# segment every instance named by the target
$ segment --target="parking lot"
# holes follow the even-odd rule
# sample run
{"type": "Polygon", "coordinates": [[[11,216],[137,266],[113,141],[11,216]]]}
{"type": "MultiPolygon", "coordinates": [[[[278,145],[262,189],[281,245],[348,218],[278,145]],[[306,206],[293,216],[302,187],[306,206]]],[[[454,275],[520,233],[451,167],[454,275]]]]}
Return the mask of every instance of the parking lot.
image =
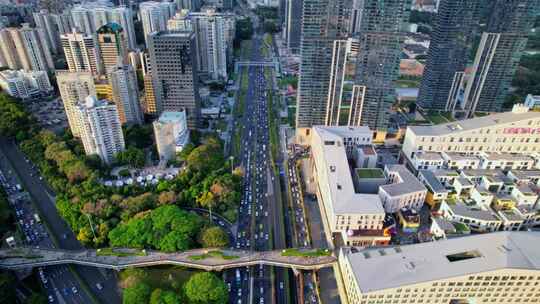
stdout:
{"type": "Polygon", "coordinates": [[[52,99],[46,99],[48,98],[29,100],[31,101],[25,101],[27,108],[36,118],[43,127],[51,130],[55,132],[58,132],[64,129],[68,126],[67,119],[61,99],[59,97],[52,99]]]}

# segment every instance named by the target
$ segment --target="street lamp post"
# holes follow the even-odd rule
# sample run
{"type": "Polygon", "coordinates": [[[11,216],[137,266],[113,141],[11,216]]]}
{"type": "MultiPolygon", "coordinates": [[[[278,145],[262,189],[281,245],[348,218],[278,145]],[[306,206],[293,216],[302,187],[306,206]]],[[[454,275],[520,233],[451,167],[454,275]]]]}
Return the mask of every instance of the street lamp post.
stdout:
{"type": "Polygon", "coordinates": [[[94,237],[94,239],[97,239],[94,229],[91,218],[88,213],[84,213],[88,219],[89,221],[90,227],[94,237]]]}
{"type": "Polygon", "coordinates": [[[234,168],[234,156],[231,155],[229,158],[230,162],[231,170],[231,174],[233,174],[234,168]]]}

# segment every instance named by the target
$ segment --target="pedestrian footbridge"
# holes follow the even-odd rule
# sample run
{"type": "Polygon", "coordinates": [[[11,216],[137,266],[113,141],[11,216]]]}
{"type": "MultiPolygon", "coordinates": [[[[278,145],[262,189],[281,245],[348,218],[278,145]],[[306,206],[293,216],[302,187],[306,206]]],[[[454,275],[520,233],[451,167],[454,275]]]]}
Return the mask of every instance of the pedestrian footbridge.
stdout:
{"type": "Polygon", "coordinates": [[[56,249],[44,249],[25,247],[10,249],[0,251],[0,268],[9,269],[20,269],[63,264],[74,264],[119,270],[131,267],[143,267],[161,265],[175,265],[211,271],[221,271],[227,269],[261,264],[265,265],[292,268],[296,270],[315,270],[333,265],[336,261],[336,257],[326,250],[302,249],[291,249],[268,251],[254,251],[219,249],[197,249],[186,251],[168,253],[157,251],[111,248],[92,250],[80,250],[76,251],[56,249]]]}

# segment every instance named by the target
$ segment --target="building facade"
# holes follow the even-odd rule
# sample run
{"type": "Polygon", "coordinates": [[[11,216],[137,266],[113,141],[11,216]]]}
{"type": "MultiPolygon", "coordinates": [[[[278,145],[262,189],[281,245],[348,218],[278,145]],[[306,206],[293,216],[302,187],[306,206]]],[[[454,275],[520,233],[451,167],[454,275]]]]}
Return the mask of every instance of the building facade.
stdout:
{"type": "Polygon", "coordinates": [[[412,162],[416,154],[420,152],[458,152],[468,154],[474,154],[500,152],[524,154],[531,154],[540,151],[540,138],[536,135],[540,134],[540,112],[529,111],[528,107],[521,105],[515,105],[513,111],[432,126],[412,126],[407,128],[402,151],[405,157],[412,162]]]}
{"type": "Polygon", "coordinates": [[[74,137],[80,137],[80,129],[79,120],[77,117],[76,107],[79,102],[83,101],[88,96],[96,96],[96,88],[95,88],[93,75],[89,72],[81,72],[57,71],[56,74],[57,78],[57,82],[65,112],[67,117],[68,123],[74,137]]]}
{"type": "Polygon", "coordinates": [[[470,78],[465,88],[462,107],[470,118],[476,111],[486,112],[501,111],[504,101],[509,94],[512,80],[517,69],[522,55],[527,43],[529,33],[533,26],[539,3],[535,0],[499,0],[490,2],[490,8],[491,12],[486,31],[482,36],[476,55],[470,78]]]}
{"type": "Polygon", "coordinates": [[[372,0],[365,0],[361,9],[362,13],[357,36],[359,44],[356,61],[355,85],[365,87],[361,109],[360,125],[367,125],[373,130],[387,130],[390,108],[395,100],[395,92],[394,81],[398,78],[402,46],[404,40],[403,25],[409,17],[407,6],[411,3],[405,0],[389,0],[384,1],[372,0]]]}
{"type": "Polygon", "coordinates": [[[452,82],[456,73],[464,72],[471,49],[471,42],[478,17],[478,10],[479,2],[475,0],[442,0],[440,4],[431,38],[426,66],[419,93],[418,101],[418,105],[425,109],[431,109],[445,111],[454,110],[447,105],[451,94],[452,82]]]}
{"type": "Polygon", "coordinates": [[[139,93],[136,73],[132,66],[128,64],[119,64],[109,70],[108,77],[110,85],[112,89],[112,101],[117,106],[121,124],[141,124],[144,122],[139,97],[139,93]]]}
{"type": "Polygon", "coordinates": [[[181,151],[189,141],[189,131],[187,127],[187,120],[185,111],[180,112],[163,112],[160,116],[158,120],[154,121],[153,125],[154,129],[154,134],[156,142],[158,153],[161,161],[168,161],[175,158],[177,152],[181,151]]]}
{"type": "Polygon", "coordinates": [[[0,29],[0,50],[6,66],[13,70],[23,69],[26,71],[55,71],[49,44],[44,30],[40,28],[31,28],[28,23],[23,23],[21,28],[8,28],[0,29]]]}
{"type": "Polygon", "coordinates": [[[77,117],[79,121],[80,129],[80,135],[85,151],[86,155],[98,155],[105,164],[110,164],[114,161],[115,155],[125,149],[125,144],[120,121],[116,106],[105,100],[98,100],[93,96],[87,96],[84,101],[76,106],[77,117]]]}
{"type": "Polygon", "coordinates": [[[300,51],[300,47],[302,27],[302,18],[303,0],[285,0],[285,30],[284,32],[286,45],[289,50],[294,54],[298,54],[300,51]]]}
{"type": "Polygon", "coordinates": [[[95,38],[91,35],[75,31],[67,34],[61,35],[61,41],[69,71],[74,72],[78,72],[87,71],[96,76],[101,73],[101,65],[99,61],[99,54],[96,45],[95,38]]]}
{"type": "Polygon", "coordinates": [[[13,97],[24,99],[50,94],[54,89],[51,85],[47,73],[44,71],[33,71],[27,72],[23,70],[16,71],[10,70],[0,71],[0,88],[8,94],[13,97]]]}
{"type": "Polygon", "coordinates": [[[326,119],[328,92],[332,67],[333,48],[335,40],[342,40],[347,38],[347,10],[348,2],[343,0],[304,0],[302,12],[302,31],[300,49],[301,60],[298,87],[296,124],[297,128],[310,128],[314,125],[324,125],[326,119]]]}
{"type": "Polygon", "coordinates": [[[193,12],[188,15],[192,23],[195,35],[197,50],[196,56],[198,69],[200,72],[207,73],[210,78],[214,80],[226,80],[228,76],[227,71],[228,64],[232,55],[233,43],[235,28],[235,19],[233,14],[216,12],[215,8],[205,7],[202,12],[193,12]]]}
{"type": "Polygon", "coordinates": [[[195,51],[196,53],[194,33],[186,31],[181,31],[171,32],[163,31],[161,32],[153,32],[148,38],[151,72],[157,110],[158,115],[164,111],[171,111],[176,112],[185,110],[188,121],[188,127],[191,129],[197,127],[200,116],[200,105],[196,73],[197,67],[195,59],[195,51]]]}
{"type": "Polygon", "coordinates": [[[163,2],[147,1],[139,4],[139,20],[141,20],[143,27],[143,31],[147,47],[149,47],[148,36],[153,32],[159,31],[163,31],[167,29],[167,21],[175,15],[176,7],[175,3],[171,2],[163,2]]]}
{"type": "Polygon", "coordinates": [[[122,27],[130,49],[134,49],[137,47],[133,19],[133,12],[130,8],[122,6],[116,7],[108,6],[102,3],[92,2],[88,2],[74,7],[70,12],[74,27],[80,32],[92,35],[103,25],[113,22],[118,24],[122,27]]]}
{"type": "Polygon", "coordinates": [[[540,239],[540,232],[499,232],[403,246],[375,249],[367,249],[354,252],[342,248],[339,257],[339,265],[349,303],[362,304],[395,303],[403,304],[416,303],[442,304],[455,303],[537,303],[539,295],[536,284],[540,284],[540,270],[538,266],[538,255],[535,245],[540,239]]]}
{"type": "Polygon", "coordinates": [[[119,64],[127,64],[128,60],[128,47],[127,40],[122,27],[116,23],[108,23],[97,29],[97,40],[102,69],[105,74],[107,74],[109,70],[114,68],[119,64]]]}
{"type": "Polygon", "coordinates": [[[53,14],[51,14],[46,10],[41,10],[41,11],[33,13],[33,17],[36,27],[43,29],[46,38],[50,47],[51,47],[50,51],[54,54],[58,54],[61,50],[60,37],[60,33],[53,14]]]}

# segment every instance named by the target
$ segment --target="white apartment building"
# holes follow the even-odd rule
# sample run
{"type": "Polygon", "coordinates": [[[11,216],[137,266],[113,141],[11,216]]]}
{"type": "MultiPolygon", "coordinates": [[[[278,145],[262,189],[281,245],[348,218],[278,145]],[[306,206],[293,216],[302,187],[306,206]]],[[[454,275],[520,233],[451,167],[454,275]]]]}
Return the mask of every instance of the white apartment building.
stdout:
{"type": "Polygon", "coordinates": [[[98,75],[101,70],[99,60],[99,56],[97,48],[97,43],[93,35],[91,35],[74,31],[60,36],[61,42],[63,48],[69,71],[74,72],[79,72],[86,71],[90,72],[94,75],[98,75]]]}
{"type": "Polygon", "coordinates": [[[418,152],[459,152],[469,154],[479,154],[483,152],[492,153],[497,152],[525,154],[531,154],[540,150],[540,112],[528,111],[528,107],[521,105],[515,105],[512,111],[432,126],[411,126],[407,128],[402,151],[408,160],[412,161],[418,152]]]}
{"type": "Polygon", "coordinates": [[[123,28],[130,49],[136,49],[136,39],[133,21],[133,11],[129,8],[124,6],[114,7],[102,2],[87,2],[76,6],[70,11],[74,27],[76,27],[78,31],[90,35],[95,34],[96,30],[105,24],[113,22],[118,24],[123,28]]]}
{"type": "Polygon", "coordinates": [[[484,152],[480,154],[480,160],[479,169],[501,169],[506,170],[510,169],[523,170],[529,170],[533,168],[536,162],[536,161],[533,157],[523,154],[499,153],[488,153],[484,152]]]}
{"type": "Polygon", "coordinates": [[[89,72],[81,72],[57,71],[56,73],[58,86],[70,129],[74,137],[80,137],[81,131],[80,132],[79,120],[77,116],[76,106],[80,101],[84,101],[87,96],[96,96],[96,91],[92,74],[89,72]]]}
{"type": "Polygon", "coordinates": [[[18,98],[25,99],[51,93],[54,89],[51,85],[47,73],[44,71],[34,71],[26,72],[23,70],[15,71],[9,70],[0,71],[0,88],[11,96],[18,98]]]}
{"type": "Polygon", "coordinates": [[[230,61],[229,59],[232,55],[234,34],[235,30],[235,19],[233,14],[216,12],[216,8],[206,7],[200,12],[193,12],[189,13],[189,17],[192,21],[196,42],[198,48],[197,57],[197,63],[199,71],[206,73],[214,80],[223,79],[227,79],[227,66],[230,61]]]}
{"type": "Polygon", "coordinates": [[[461,153],[451,152],[442,152],[441,155],[445,162],[445,168],[455,170],[477,169],[480,165],[480,158],[474,155],[469,155],[461,153]]]}
{"type": "Polygon", "coordinates": [[[167,161],[174,158],[177,152],[181,152],[184,147],[189,143],[189,130],[187,127],[187,122],[186,111],[180,112],[163,112],[160,116],[158,120],[154,121],[153,125],[155,138],[159,156],[161,161],[167,161]]]}
{"type": "Polygon", "coordinates": [[[176,11],[176,6],[174,2],[162,2],[149,1],[145,2],[141,2],[139,5],[139,18],[142,22],[144,35],[146,44],[148,47],[148,35],[153,32],[159,31],[163,31],[167,29],[167,22],[170,18],[174,16],[176,11]]]}
{"type": "Polygon", "coordinates": [[[498,232],[397,247],[353,251],[342,249],[339,256],[339,263],[348,301],[352,304],[376,304],[385,303],[408,304],[457,304],[474,303],[478,304],[495,303],[499,304],[530,303],[540,303],[540,251],[537,244],[540,240],[540,232],[498,232]]]}
{"type": "Polygon", "coordinates": [[[438,153],[434,152],[417,152],[413,157],[412,162],[412,166],[417,170],[434,170],[443,168],[444,160],[442,156],[438,153]]]}
{"type": "Polygon", "coordinates": [[[98,100],[93,96],[89,96],[85,98],[84,103],[79,103],[76,108],[81,134],[80,134],[86,154],[89,155],[97,154],[105,164],[110,164],[113,162],[115,155],[125,149],[125,144],[120,121],[116,106],[112,103],[105,100],[98,100]]]}
{"type": "Polygon", "coordinates": [[[420,210],[424,203],[426,197],[427,191],[426,187],[403,165],[392,165],[385,167],[385,174],[389,180],[389,184],[380,186],[378,194],[381,198],[382,203],[386,213],[395,213],[402,208],[420,210]]]}
{"type": "Polygon", "coordinates": [[[112,100],[116,105],[118,109],[120,120],[122,124],[143,124],[143,115],[140,104],[136,72],[130,64],[119,64],[109,70],[108,77],[110,85],[112,89],[112,100]]]}
{"type": "Polygon", "coordinates": [[[313,126],[312,131],[311,142],[312,164],[314,175],[316,179],[318,200],[320,205],[327,238],[330,239],[332,234],[341,234],[346,246],[359,246],[386,245],[391,238],[383,232],[383,222],[386,215],[379,195],[375,194],[356,193],[347,158],[352,156],[353,147],[359,144],[370,144],[373,134],[368,127],[335,127],[313,126]],[[350,150],[349,157],[346,150],[350,150]]]}

